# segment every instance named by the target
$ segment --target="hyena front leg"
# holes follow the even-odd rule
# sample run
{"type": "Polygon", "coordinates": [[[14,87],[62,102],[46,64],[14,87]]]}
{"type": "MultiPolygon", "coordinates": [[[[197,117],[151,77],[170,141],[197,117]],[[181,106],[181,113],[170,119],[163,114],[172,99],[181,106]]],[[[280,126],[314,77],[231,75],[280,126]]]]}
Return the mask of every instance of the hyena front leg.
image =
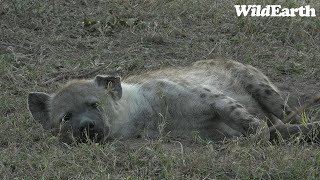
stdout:
{"type": "MultiPolygon", "coordinates": [[[[286,115],[293,113],[291,109],[285,102],[274,85],[270,81],[264,74],[257,69],[249,65],[245,65],[232,61],[229,62],[229,67],[233,75],[252,96],[261,106],[265,111],[270,113],[282,120],[284,119],[286,115]]],[[[291,118],[291,123],[299,123],[301,118],[296,114],[291,118]]]]}

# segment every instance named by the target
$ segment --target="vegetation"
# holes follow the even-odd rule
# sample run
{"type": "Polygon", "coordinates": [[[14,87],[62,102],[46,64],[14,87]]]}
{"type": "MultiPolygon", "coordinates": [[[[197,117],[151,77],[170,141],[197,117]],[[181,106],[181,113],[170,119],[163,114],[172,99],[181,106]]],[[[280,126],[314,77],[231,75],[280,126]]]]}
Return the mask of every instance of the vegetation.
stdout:
{"type": "MultiPolygon", "coordinates": [[[[26,101],[29,91],[53,92],[70,78],[88,78],[111,71],[117,71],[122,77],[168,66],[185,66],[197,60],[219,57],[230,58],[256,66],[269,76],[284,93],[291,105],[298,106],[320,91],[320,0],[266,0],[262,1],[254,0],[135,0],[2,0],[0,4],[0,133],[0,179],[7,179],[231,179],[320,179],[320,151],[318,143],[300,144],[294,140],[277,144],[240,143],[240,140],[232,140],[216,144],[196,139],[191,141],[162,138],[155,140],[144,140],[116,141],[105,145],[91,144],[83,144],[72,146],[61,143],[32,119],[27,109],[26,101]],[[308,4],[316,9],[317,17],[299,17],[283,18],[261,17],[236,17],[234,4],[280,4],[285,7],[297,7],[308,4]]],[[[304,120],[314,121],[319,120],[320,106],[315,106],[303,113],[304,120]]]]}

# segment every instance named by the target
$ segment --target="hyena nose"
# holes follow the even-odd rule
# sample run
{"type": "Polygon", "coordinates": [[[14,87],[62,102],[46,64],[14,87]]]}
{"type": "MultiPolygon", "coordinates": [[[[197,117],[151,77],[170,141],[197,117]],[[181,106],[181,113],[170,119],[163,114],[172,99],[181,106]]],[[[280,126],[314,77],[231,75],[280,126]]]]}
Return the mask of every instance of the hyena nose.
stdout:
{"type": "Polygon", "coordinates": [[[92,121],[88,120],[81,122],[79,126],[79,129],[81,133],[91,133],[89,132],[93,133],[95,130],[95,125],[92,121]]]}
{"type": "Polygon", "coordinates": [[[99,124],[96,124],[96,122],[90,119],[84,118],[80,123],[78,127],[79,127],[80,137],[78,135],[80,142],[86,142],[84,143],[91,142],[101,142],[104,137],[104,133],[99,126],[99,124]]]}

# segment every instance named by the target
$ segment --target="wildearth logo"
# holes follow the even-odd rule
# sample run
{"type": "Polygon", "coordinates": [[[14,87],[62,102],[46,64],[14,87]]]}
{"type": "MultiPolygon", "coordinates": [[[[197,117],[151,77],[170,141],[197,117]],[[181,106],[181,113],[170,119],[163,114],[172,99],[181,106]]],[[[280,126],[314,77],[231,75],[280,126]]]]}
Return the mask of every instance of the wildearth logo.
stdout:
{"type": "Polygon", "coordinates": [[[314,8],[310,8],[310,5],[302,6],[298,8],[282,8],[281,5],[268,5],[262,8],[261,5],[235,5],[237,16],[241,16],[241,15],[245,16],[249,15],[250,16],[267,17],[265,16],[278,17],[294,17],[298,16],[303,17],[316,17],[315,9],[314,8]]]}

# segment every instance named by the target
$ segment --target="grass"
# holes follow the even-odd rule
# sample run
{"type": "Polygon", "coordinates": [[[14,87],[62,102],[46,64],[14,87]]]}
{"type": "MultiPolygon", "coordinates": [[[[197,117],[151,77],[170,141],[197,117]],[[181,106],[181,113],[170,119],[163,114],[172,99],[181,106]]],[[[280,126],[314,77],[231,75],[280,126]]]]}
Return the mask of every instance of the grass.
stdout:
{"type": "MultiPolygon", "coordinates": [[[[162,139],[139,142],[116,141],[106,145],[84,144],[73,146],[62,144],[31,119],[26,103],[27,94],[32,91],[54,92],[62,84],[72,77],[83,77],[88,78],[114,70],[118,71],[123,77],[167,66],[185,66],[197,60],[219,57],[230,58],[256,66],[271,78],[289,99],[289,103],[296,105],[305,101],[320,91],[320,67],[320,18],[269,18],[237,17],[233,4],[280,4],[287,7],[295,7],[310,4],[319,16],[320,3],[316,0],[304,1],[246,0],[167,0],[133,1],[127,0],[85,1],[13,0],[0,2],[0,115],[0,179],[7,179],[229,179],[319,179],[320,150],[318,144],[298,144],[293,141],[273,145],[241,144],[237,141],[230,141],[219,144],[213,144],[200,141],[188,142],[171,140],[167,142],[162,139]],[[98,71],[93,71],[100,67],[106,67],[98,71]]],[[[304,114],[304,119],[319,120],[319,107],[315,107],[304,114]]]]}

